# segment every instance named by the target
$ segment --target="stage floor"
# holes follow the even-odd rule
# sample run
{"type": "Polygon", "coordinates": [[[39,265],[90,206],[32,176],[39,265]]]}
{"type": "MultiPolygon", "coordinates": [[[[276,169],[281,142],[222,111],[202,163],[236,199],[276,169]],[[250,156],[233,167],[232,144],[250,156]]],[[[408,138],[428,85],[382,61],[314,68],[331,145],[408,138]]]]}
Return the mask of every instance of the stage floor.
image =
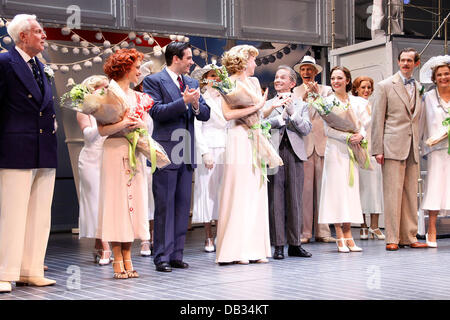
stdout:
{"type": "MultiPolygon", "coordinates": [[[[185,261],[191,265],[186,270],[175,269],[170,273],[161,273],[156,271],[151,258],[138,256],[140,242],[136,241],[133,247],[133,264],[140,274],[139,279],[113,280],[112,265],[99,266],[94,263],[92,257],[93,241],[87,239],[79,240],[75,234],[51,234],[46,259],[49,269],[46,276],[57,281],[55,286],[41,288],[31,287],[13,287],[12,293],[0,295],[0,300],[122,300],[126,299],[139,300],[277,300],[319,299],[326,300],[380,299],[385,300],[450,299],[450,275],[448,269],[450,262],[450,239],[439,239],[437,249],[401,249],[396,252],[386,252],[384,241],[371,240],[367,241],[357,240],[357,244],[365,250],[361,253],[338,253],[334,243],[311,243],[303,246],[313,254],[313,258],[299,258],[287,257],[283,260],[270,259],[269,263],[261,264],[218,266],[215,262],[215,253],[207,253],[203,251],[203,228],[197,228],[188,232],[185,253],[185,261]]],[[[353,233],[358,239],[359,229],[354,229],[353,233]]]]}

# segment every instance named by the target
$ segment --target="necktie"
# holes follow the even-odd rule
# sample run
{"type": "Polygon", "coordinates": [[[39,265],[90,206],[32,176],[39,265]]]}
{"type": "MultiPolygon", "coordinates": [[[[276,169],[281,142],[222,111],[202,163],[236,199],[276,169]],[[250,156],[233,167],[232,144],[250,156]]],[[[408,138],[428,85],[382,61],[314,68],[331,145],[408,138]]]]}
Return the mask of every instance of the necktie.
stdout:
{"type": "Polygon", "coordinates": [[[30,63],[32,67],[32,71],[35,79],[40,89],[42,94],[44,93],[44,84],[38,67],[34,59],[30,59],[29,62],[30,63]]]}
{"type": "Polygon", "coordinates": [[[177,79],[180,87],[180,91],[183,92],[185,91],[184,83],[183,82],[181,76],[177,76],[179,77],[177,79]]]}

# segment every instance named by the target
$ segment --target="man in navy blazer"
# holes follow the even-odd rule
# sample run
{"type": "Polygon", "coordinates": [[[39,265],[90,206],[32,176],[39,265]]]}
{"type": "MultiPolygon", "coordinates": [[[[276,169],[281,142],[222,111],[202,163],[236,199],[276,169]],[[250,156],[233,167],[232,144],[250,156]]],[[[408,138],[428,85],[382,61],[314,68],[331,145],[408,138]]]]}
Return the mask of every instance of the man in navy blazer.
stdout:
{"type": "Polygon", "coordinates": [[[43,270],[45,254],[50,230],[51,208],[57,162],[57,142],[55,132],[55,114],[51,84],[45,73],[43,65],[36,56],[44,50],[45,33],[34,15],[17,15],[8,26],[8,32],[15,42],[15,47],[0,55],[0,210],[0,292],[11,292],[11,281],[16,281],[16,285],[24,285],[45,286],[55,284],[54,280],[44,278],[43,270]]]}
{"type": "Polygon", "coordinates": [[[165,56],[167,67],[159,73],[147,76],[143,82],[143,90],[153,98],[155,103],[149,112],[154,122],[153,138],[164,147],[172,162],[169,166],[155,172],[153,178],[153,191],[155,202],[154,227],[154,246],[155,254],[154,261],[157,271],[170,272],[174,268],[188,268],[188,264],[183,261],[183,252],[189,217],[193,169],[195,168],[194,151],[194,117],[201,121],[207,121],[210,116],[210,109],[200,95],[198,84],[196,80],[184,75],[189,73],[190,68],[194,63],[192,59],[192,51],[188,43],[172,42],[166,47],[165,56]]]}

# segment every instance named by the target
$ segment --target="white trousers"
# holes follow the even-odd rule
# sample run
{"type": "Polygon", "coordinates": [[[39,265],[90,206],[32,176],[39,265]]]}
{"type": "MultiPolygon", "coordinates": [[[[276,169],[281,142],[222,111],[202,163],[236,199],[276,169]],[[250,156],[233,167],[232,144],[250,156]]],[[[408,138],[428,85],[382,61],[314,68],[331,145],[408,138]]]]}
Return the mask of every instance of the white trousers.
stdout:
{"type": "Polygon", "coordinates": [[[53,195],[56,169],[0,169],[0,281],[18,281],[20,276],[43,277],[44,260],[47,246],[51,223],[51,207],[53,195]]]}

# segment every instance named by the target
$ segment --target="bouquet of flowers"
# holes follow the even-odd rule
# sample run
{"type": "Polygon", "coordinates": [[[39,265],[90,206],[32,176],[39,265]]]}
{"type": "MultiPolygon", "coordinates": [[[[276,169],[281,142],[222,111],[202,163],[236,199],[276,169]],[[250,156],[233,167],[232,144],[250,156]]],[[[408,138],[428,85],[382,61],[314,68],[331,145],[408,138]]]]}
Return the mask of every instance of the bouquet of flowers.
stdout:
{"type": "MultiPolygon", "coordinates": [[[[139,117],[138,111],[133,107],[128,104],[125,94],[118,84],[112,79],[109,84],[97,89],[93,86],[82,84],[76,85],[68,92],[61,97],[61,106],[79,112],[93,115],[99,123],[104,125],[117,123],[122,120],[128,110],[128,117],[133,118],[139,117]]],[[[120,132],[130,142],[129,155],[130,166],[133,171],[132,178],[136,168],[136,149],[152,162],[152,174],[158,168],[163,168],[171,163],[166,153],[161,145],[160,145],[150,137],[147,130],[139,128],[130,132],[126,131],[120,132]]]]}
{"type": "MultiPolygon", "coordinates": [[[[261,118],[259,112],[256,112],[240,119],[250,130],[249,135],[253,145],[253,162],[254,166],[260,163],[264,178],[267,179],[265,172],[266,164],[270,169],[284,164],[282,160],[273,146],[270,141],[269,127],[261,124],[261,118]]],[[[230,107],[235,108],[244,108],[248,106],[252,106],[260,102],[262,98],[261,95],[257,95],[248,84],[242,81],[233,81],[228,75],[227,69],[223,65],[221,68],[213,67],[221,81],[213,84],[213,88],[217,89],[230,107]]]]}
{"type": "Polygon", "coordinates": [[[348,132],[347,142],[351,165],[350,170],[350,185],[353,185],[353,180],[352,176],[353,168],[353,164],[357,163],[361,168],[371,170],[373,169],[370,160],[370,156],[368,152],[368,142],[365,138],[356,146],[350,143],[349,140],[352,134],[359,132],[361,126],[361,122],[357,117],[352,109],[351,109],[349,104],[343,105],[336,99],[329,101],[329,99],[325,99],[319,95],[312,93],[308,93],[308,102],[319,114],[326,123],[332,128],[339,131],[348,132]]]}

